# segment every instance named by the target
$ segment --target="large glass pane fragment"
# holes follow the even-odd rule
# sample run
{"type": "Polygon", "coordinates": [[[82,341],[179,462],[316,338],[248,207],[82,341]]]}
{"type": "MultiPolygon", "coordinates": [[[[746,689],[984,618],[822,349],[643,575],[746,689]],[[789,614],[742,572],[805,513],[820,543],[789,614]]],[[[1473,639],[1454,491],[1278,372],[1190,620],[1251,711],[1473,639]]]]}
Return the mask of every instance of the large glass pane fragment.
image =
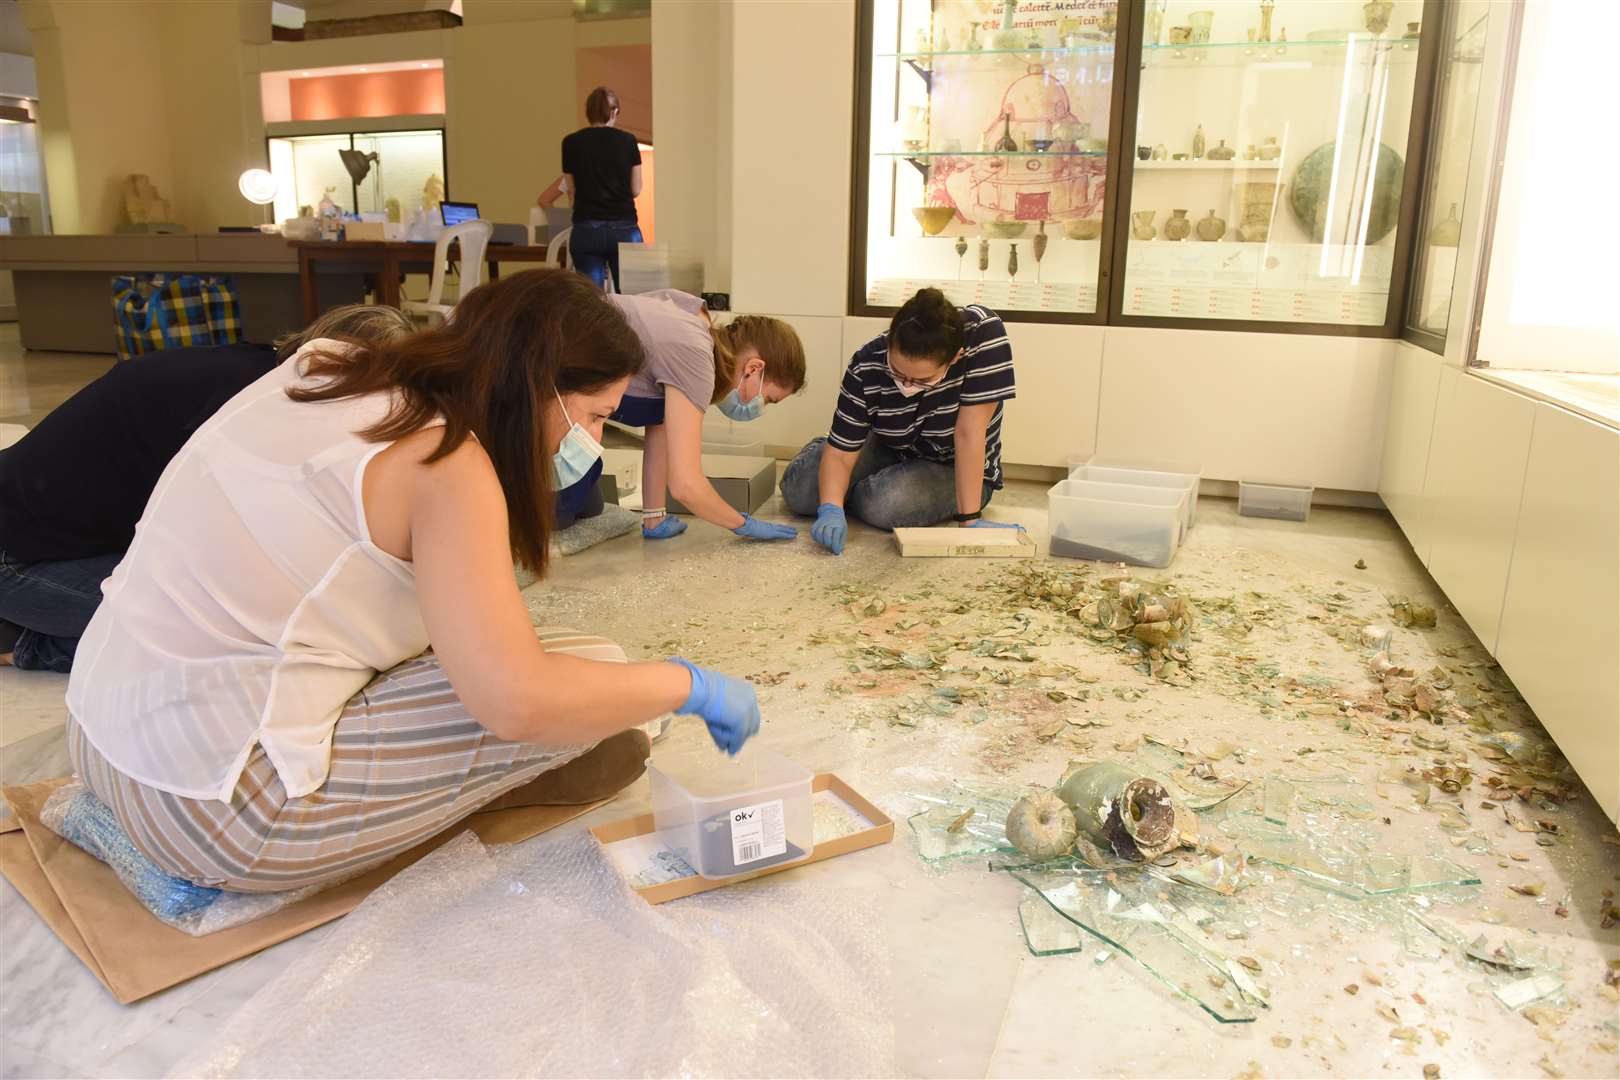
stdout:
{"type": "Polygon", "coordinates": [[[873,0],[867,134],[864,203],[864,296],[869,304],[895,307],[925,285],[941,288],[956,303],[982,303],[998,311],[1087,313],[1098,310],[1098,282],[1118,6],[1109,0],[873,0]]]}
{"type": "Polygon", "coordinates": [[[1269,0],[1147,0],[1146,9],[1122,314],[1130,316],[1378,326],[1388,319],[1398,226],[1407,179],[1418,164],[1405,161],[1424,14],[1420,0],[1368,3],[1357,0],[1327,0],[1279,5],[1269,0]]]}
{"type": "Polygon", "coordinates": [[[1204,927],[1214,921],[1208,893],[1195,894],[1144,874],[1052,873],[1021,871],[1013,875],[1039,893],[1056,911],[1103,942],[1108,948],[1130,958],[1174,992],[1194,1002],[1223,1024],[1253,1022],[1257,1007],[1265,1007],[1265,991],[1251,972],[1257,963],[1249,957],[1233,957],[1220,948],[1204,927]]]}

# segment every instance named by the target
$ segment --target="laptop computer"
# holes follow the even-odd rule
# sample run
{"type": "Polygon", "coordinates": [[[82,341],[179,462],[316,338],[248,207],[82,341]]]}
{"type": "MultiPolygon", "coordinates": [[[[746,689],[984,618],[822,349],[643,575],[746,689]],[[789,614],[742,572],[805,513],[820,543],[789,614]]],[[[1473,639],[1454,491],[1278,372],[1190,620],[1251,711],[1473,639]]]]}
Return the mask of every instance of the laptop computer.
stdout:
{"type": "Polygon", "coordinates": [[[440,205],[442,223],[446,226],[452,226],[475,220],[480,217],[478,204],[474,203],[442,201],[440,205]]]}

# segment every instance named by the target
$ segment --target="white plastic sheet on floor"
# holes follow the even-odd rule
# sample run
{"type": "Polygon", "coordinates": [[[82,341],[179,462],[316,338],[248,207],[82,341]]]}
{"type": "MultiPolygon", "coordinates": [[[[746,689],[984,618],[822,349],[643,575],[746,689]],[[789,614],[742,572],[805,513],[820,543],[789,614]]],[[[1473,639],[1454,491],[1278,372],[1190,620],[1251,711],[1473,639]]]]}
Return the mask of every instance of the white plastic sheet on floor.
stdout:
{"type": "Polygon", "coordinates": [[[793,874],[728,888],[654,907],[632,893],[589,835],[575,832],[492,849],[465,833],[380,888],[305,956],[248,1000],[214,1040],[173,1070],[176,1076],[875,1076],[894,1074],[889,961],[875,903],[858,892],[793,874]]]}

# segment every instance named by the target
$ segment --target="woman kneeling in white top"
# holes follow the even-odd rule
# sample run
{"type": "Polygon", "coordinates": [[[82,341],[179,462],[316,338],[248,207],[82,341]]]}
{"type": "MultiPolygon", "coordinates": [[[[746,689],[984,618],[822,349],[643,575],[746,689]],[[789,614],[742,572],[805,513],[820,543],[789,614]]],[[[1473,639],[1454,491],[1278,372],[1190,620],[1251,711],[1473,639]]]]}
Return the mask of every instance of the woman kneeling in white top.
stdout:
{"type": "Polygon", "coordinates": [[[672,711],[702,716],[717,746],[732,754],[759,728],[758,706],[749,684],[678,661],[629,664],[611,641],[562,630],[535,631],[511,573],[514,559],[543,575],[554,492],[578,480],[599,456],[601,428],[643,360],[641,346],[619,312],[579,275],[536,269],[475,289],[444,327],[378,346],[316,340],[232,399],[189,440],[166,470],[81,642],[69,686],[69,749],[79,774],[116,815],[134,843],[164,871],[198,883],[244,891],[273,891],[329,881],[386,860],[504,795],[503,805],[600,798],[601,754],[639,763],[647,746],[637,726],[672,711]]]}

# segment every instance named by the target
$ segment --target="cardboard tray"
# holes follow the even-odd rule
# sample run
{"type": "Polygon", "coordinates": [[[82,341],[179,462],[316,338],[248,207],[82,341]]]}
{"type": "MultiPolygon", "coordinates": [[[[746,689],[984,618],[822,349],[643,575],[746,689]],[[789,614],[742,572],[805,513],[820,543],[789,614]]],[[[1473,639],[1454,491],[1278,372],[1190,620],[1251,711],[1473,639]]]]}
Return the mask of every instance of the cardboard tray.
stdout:
{"type": "MultiPolygon", "coordinates": [[[[831,792],[870,822],[870,827],[816,845],[807,858],[723,879],[709,879],[696,875],[648,886],[638,887],[633,890],[652,904],[658,904],[803,866],[859,850],[891,842],[894,834],[894,821],[833,773],[816,774],[812,782],[812,794],[824,791],[831,792]]],[[[656,832],[654,816],[649,813],[612,822],[590,829],[591,833],[604,848],[614,843],[656,832]]]]}
{"type": "Polygon", "coordinates": [[[893,532],[902,557],[1032,558],[1037,552],[1037,546],[1023,529],[993,529],[967,530],[950,527],[923,527],[919,528],[895,528],[893,532]]]}

